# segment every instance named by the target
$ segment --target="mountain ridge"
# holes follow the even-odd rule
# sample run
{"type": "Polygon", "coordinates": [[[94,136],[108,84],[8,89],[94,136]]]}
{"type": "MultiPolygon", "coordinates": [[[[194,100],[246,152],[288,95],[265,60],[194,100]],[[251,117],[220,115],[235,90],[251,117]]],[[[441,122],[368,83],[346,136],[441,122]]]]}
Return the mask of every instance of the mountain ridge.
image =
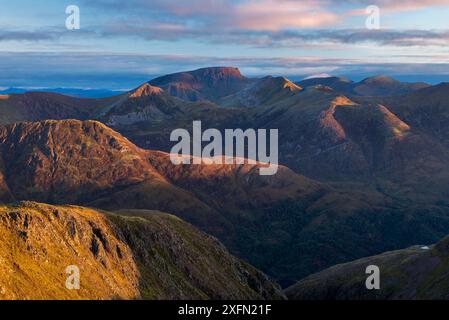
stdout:
{"type": "Polygon", "coordinates": [[[69,299],[108,299],[244,299],[284,299],[279,287],[266,276],[247,264],[230,255],[220,242],[173,216],[159,212],[152,212],[143,218],[124,216],[76,206],[54,206],[33,202],[22,202],[0,207],[0,233],[5,240],[0,245],[1,270],[0,281],[0,299],[48,299],[52,300],[69,299]],[[70,266],[76,266],[80,272],[80,290],[67,290],[66,285],[66,268],[70,266]]]}
{"type": "Polygon", "coordinates": [[[449,289],[446,272],[449,261],[449,236],[432,246],[416,246],[400,250],[388,252],[375,256],[365,258],[347,263],[334,266],[319,273],[311,275],[285,290],[288,299],[306,300],[412,300],[449,299],[449,289]],[[380,290],[366,290],[365,281],[368,276],[365,271],[369,265],[378,266],[380,271],[380,290]]]}
{"type": "Polygon", "coordinates": [[[363,79],[359,82],[355,82],[342,77],[316,78],[307,79],[297,82],[298,85],[306,87],[318,85],[324,85],[330,87],[344,95],[353,96],[399,96],[412,93],[418,90],[430,87],[430,85],[424,82],[415,82],[411,83],[405,82],[401,82],[391,77],[383,75],[378,75],[363,79]]]}
{"type": "MultiPolygon", "coordinates": [[[[0,188],[3,201],[31,200],[56,204],[71,203],[112,211],[123,210],[157,210],[173,214],[220,239],[232,252],[280,281],[283,286],[289,285],[316,270],[320,270],[335,263],[379,252],[385,245],[380,232],[386,227],[397,228],[397,236],[388,238],[387,243],[393,248],[435,238],[447,233],[449,212],[442,206],[408,205],[378,191],[362,188],[355,189],[323,183],[297,174],[282,165],[275,176],[259,176],[258,165],[173,165],[167,153],[139,148],[103,124],[93,121],[64,120],[50,121],[21,123],[0,127],[0,188]],[[340,231],[355,238],[364,246],[354,248],[350,238],[339,239],[339,245],[330,245],[340,231]],[[365,228],[369,229],[374,238],[369,241],[363,237],[365,228]],[[432,219],[422,219],[429,215],[438,220],[438,225],[432,225],[432,219]],[[324,255],[315,257],[317,249],[324,255]],[[373,225],[371,214],[378,221],[373,225]],[[403,224],[405,220],[413,223],[403,224]]],[[[326,93],[335,106],[353,102],[331,100],[335,94],[326,93]]],[[[314,92],[301,94],[314,100],[314,92]]]]}
{"type": "Polygon", "coordinates": [[[164,76],[149,81],[150,84],[160,87],[174,96],[188,101],[209,100],[213,101],[236,92],[242,89],[252,81],[241,74],[239,69],[234,67],[211,67],[207,68],[203,68],[191,71],[177,73],[164,76]]]}
{"type": "MultiPolygon", "coordinates": [[[[449,184],[447,115],[448,87],[444,84],[421,89],[403,95],[386,97],[347,96],[329,86],[319,84],[296,90],[285,77],[269,78],[241,82],[235,93],[216,99],[215,84],[200,93],[207,100],[187,101],[144,84],[140,93],[131,98],[132,92],[107,99],[84,100],[44,93],[9,96],[0,101],[0,120],[5,121],[76,118],[80,120],[95,119],[112,127],[114,133],[98,124],[83,124],[74,120],[41,124],[15,125],[22,128],[37,128],[27,134],[9,126],[1,128],[3,142],[0,154],[0,198],[7,202],[22,199],[60,203],[71,202],[112,211],[125,208],[135,210],[158,210],[174,214],[220,239],[231,251],[277,279],[284,286],[289,286],[305,276],[335,264],[420,243],[433,243],[448,232],[447,188],[449,184]],[[167,153],[170,149],[169,134],[175,128],[191,130],[192,120],[202,120],[203,128],[240,128],[279,129],[280,170],[276,176],[263,178],[257,174],[258,166],[172,166],[167,153]],[[260,91],[261,103],[253,108],[234,104],[234,98],[254,86],[264,88],[260,91]],[[77,156],[85,154],[92,164],[77,156]],[[219,105],[223,100],[232,101],[229,105],[219,105]],[[126,144],[120,134],[128,138],[126,144]],[[119,152],[122,146],[128,151],[119,152]]],[[[206,76],[199,84],[208,84],[206,76]]]]}

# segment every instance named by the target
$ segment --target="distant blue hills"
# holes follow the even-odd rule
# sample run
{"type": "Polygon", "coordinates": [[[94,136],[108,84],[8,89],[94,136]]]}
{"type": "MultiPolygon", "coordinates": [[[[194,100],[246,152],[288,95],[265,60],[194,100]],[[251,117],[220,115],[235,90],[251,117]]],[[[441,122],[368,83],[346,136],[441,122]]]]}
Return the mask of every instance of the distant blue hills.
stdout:
{"type": "Polygon", "coordinates": [[[112,90],[104,89],[91,89],[69,88],[37,88],[39,89],[33,88],[9,88],[4,90],[0,90],[0,94],[17,94],[29,92],[50,92],[62,94],[75,97],[84,98],[104,98],[121,94],[127,91],[112,90]]]}

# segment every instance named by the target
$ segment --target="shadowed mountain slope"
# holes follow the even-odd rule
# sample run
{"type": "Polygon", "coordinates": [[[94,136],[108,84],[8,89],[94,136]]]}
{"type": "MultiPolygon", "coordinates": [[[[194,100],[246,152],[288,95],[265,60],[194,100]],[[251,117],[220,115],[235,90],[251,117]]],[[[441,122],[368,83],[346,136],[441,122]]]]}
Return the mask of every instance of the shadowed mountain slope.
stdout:
{"type": "Polygon", "coordinates": [[[401,82],[390,77],[384,76],[375,76],[363,80],[352,88],[354,95],[363,96],[395,96],[400,95],[407,94],[412,92],[429,86],[428,84],[420,82],[421,83],[407,83],[401,82]]]}
{"type": "Polygon", "coordinates": [[[173,96],[190,101],[207,100],[214,101],[228,95],[238,92],[254,81],[244,77],[237,68],[229,67],[210,67],[191,71],[172,74],[164,76],[154,79],[149,82],[151,85],[160,87],[173,96]]]}
{"type": "MultiPolygon", "coordinates": [[[[405,117],[399,107],[390,107],[388,99],[350,99],[327,87],[317,86],[307,88],[289,97],[248,110],[244,119],[238,125],[244,128],[277,128],[279,132],[279,152],[280,162],[299,173],[312,178],[330,182],[347,183],[361,183],[393,197],[403,198],[407,201],[435,201],[442,200],[442,194],[446,194],[445,189],[449,184],[447,165],[449,161],[449,150],[439,140],[432,137],[431,132],[422,130],[416,121],[404,121],[414,116],[405,117]],[[417,195],[413,190],[419,190],[417,195]]],[[[444,109],[443,101],[440,108],[444,109]]]]}
{"type": "Polygon", "coordinates": [[[152,120],[156,121],[169,120],[183,113],[183,104],[173,97],[165,93],[163,89],[151,85],[146,83],[125,95],[123,95],[121,99],[103,111],[100,117],[101,121],[110,125],[129,125],[138,122],[152,120]]]}
{"type": "Polygon", "coordinates": [[[344,78],[335,77],[323,78],[315,78],[303,80],[298,82],[298,85],[305,87],[320,85],[328,86],[340,93],[349,96],[397,96],[411,93],[413,92],[430,86],[429,84],[421,82],[413,83],[402,82],[387,76],[373,76],[365,79],[359,82],[354,82],[344,78]]]}
{"type": "Polygon", "coordinates": [[[384,104],[389,107],[391,111],[398,115],[402,119],[417,129],[437,140],[446,146],[449,146],[449,83],[442,83],[438,85],[419,90],[411,94],[398,97],[362,98],[356,99],[362,103],[368,102],[384,104]]]}
{"type": "Polygon", "coordinates": [[[305,88],[309,87],[313,87],[321,85],[322,86],[326,86],[331,88],[339,92],[347,92],[348,88],[350,88],[354,83],[354,82],[346,78],[342,77],[327,77],[323,78],[311,78],[300,81],[297,82],[298,85],[305,88]]]}
{"type": "Polygon", "coordinates": [[[449,299],[449,281],[447,272],[449,265],[449,238],[445,238],[433,247],[417,246],[402,250],[387,252],[380,255],[365,258],[352,262],[335,266],[318,273],[310,275],[285,291],[289,299],[307,300],[314,299],[338,300],[379,299],[383,300],[388,299],[394,300],[401,299],[449,299]],[[366,268],[371,265],[379,266],[380,272],[380,290],[367,290],[365,284],[367,277],[366,268]]]}
{"type": "Polygon", "coordinates": [[[244,108],[249,108],[260,107],[265,105],[269,105],[290,97],[301,91],[303,89],[287,79],[283,77],[273,77],[269,76],[259,80],[253,84],[235,94],[225,97],[218,102],[219,105],[223,107],[244,108]]]}
{"type": "Polygon", "coordinates": [[[103,103],[107,104],[112,102],[117,98],[96,99],[83,99],[66,96],[54,93],[36,92],[29,93],[5,95],[0,96],[0,123],[5,124],[22,121],[35,121],[51,119],[58,120],[70,118],[74,118],[84,120],[92,118],[92,116],[103,103]]]}

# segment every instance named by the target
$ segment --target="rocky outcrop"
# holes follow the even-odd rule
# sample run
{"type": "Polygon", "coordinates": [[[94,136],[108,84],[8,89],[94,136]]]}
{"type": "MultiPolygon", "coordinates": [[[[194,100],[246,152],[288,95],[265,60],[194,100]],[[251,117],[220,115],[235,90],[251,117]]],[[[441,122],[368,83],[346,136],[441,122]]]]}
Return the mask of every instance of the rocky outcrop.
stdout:
{"type": "Polygon", "coordinates": [[[215,239],[199,231],[192,226],[173,216],[159,212],[146,212],[143,217],[127,217],[125,212],[120,215],[74,206],[54,206],[32,202],[24,202],[0,207],[0,262],[0,299],[282,299],[283,295],[276,284],[259,271],[234,257],[215,239]],[[65,284],[74,265],[79,271],[80,288],[70,289],[65,284]]]}

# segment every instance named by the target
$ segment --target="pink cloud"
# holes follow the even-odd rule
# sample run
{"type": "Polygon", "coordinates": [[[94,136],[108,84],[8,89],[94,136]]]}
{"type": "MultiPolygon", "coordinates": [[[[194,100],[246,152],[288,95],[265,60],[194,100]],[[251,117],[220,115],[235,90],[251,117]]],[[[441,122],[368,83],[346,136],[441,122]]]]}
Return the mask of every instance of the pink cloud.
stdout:
{"type": "Polygon", "coordinates": [[[432,7],[444,5],[449,5],[449,0],[395,0],[397,1],[389,0],[382,0],[380,5],[385,6],[387,10],[392,11],[412,11],[432,7]]]}
{"type": "Polygon", "coordinates": [[[345,5],[350,5],[355,8],[349,12],[365,14],[365,8],[369,5],[376,5],[385,11],[394,12],[411,11],[442,6],[449,5],[449,0],[354,0],[346,2],[338,0],[242,0],[238,1],[220,0],[191,0],[185,3],[178,1],[174,2],[163,0],[155,0],[160,7],[177,15],[184,16],[193,16],[204,15],[215,16],[219,19],[223,18],[229,21],[237,22],[239,26],[254,29],[263,26],[271,30],[277,30],[288,27],[317,27],[330,25],[339,21],[339,17],[335,9],[345,5]]]}
{"type": "MultiPolygon", "coordinates": [[[[360,6],[377,5],[383,12],[387,12],[391,13],[398,12],[414,11],[423,9],[449,5],[449,0],[375,0],[371,1],[360,1],[360,6]]],[[[350,15],[365,15],[365,8],[359,8],[357,9],[351,10],[347,13],[350,15]]]]}
{"type": "Polygon", "coordinates": [[[238,28],[252,30],[263,30],[276,31],[288,28],[300,28],[328,26],[336,23],[339,19],[338,15],[330,11],[327,0],[307,0],[303,1],[293,0],[243,0],[239,2],[235,2],[224,0],[192,0],[185,3],[156,0],[152,5],[172,14],[184,17],[196,17],[213,18],[215,24],[229,29],[238,28]]]}
{"type": "Polygon", "coordinates": [[[240,28],[256,30],[265,30],[276,31],[288,28],[303,28],[329,26],[335,24],[339,21],[339,16],[332,12],[326,10],[322,1],[305,1],[283,0],[249,0],[235,6],[232,19],[235,24],[240,28]]]}
{"type": "MultiPolygon", "coordinates": [[[[219,34],[222,39],[230,40],[223,35],[239,37],[244,41],[250,41],[255,45],[263,46],[269,45],[275,40],[272,35],[279,32],[311,28],[310,29],[340,28],[345,20],[352,15],[361,15],[366,16],[365,8],[369,5],[379,5],[382,14],[422,9],[439,6],[449,5],[449,0],[351,0],[347,1],[331,0],[192,0],[186,1],[150,0],[130,0],[126,1],[114,0],[96,0],[102,3],[108,2],[117,3],[109,9],[124,11],[124,7],[132,13],[129,24],[143,32],[148,31],[146,38],[175,39],[181,36],[201,37],[213,34],[219,34]],[[247,34],[252,35],[249,40],[247,34]]],[[[113,29],[122,34],[127,32],[126,27],[113,29]]]]}

